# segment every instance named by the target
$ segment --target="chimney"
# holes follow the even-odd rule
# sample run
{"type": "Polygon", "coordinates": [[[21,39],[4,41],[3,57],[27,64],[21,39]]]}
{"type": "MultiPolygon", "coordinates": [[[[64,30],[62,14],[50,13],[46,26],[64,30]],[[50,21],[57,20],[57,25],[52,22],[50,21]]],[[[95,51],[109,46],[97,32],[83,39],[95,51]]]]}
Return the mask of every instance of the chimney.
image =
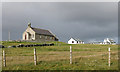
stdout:
{"type": "Polygon", "coordinates": [[[28,26],[29,27],[31,27],[31,23],[29,21],[28,26]]]}

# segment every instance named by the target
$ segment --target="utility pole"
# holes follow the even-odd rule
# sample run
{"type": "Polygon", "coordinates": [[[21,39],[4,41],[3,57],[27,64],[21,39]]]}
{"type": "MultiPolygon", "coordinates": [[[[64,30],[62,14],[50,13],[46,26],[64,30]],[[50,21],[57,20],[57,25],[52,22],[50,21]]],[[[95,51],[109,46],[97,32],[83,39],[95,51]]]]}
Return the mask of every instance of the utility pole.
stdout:
{"type": "Polygon", "coordinates": [[[10,41],[10,32],[8,32],[8,41],[10,41]]]}

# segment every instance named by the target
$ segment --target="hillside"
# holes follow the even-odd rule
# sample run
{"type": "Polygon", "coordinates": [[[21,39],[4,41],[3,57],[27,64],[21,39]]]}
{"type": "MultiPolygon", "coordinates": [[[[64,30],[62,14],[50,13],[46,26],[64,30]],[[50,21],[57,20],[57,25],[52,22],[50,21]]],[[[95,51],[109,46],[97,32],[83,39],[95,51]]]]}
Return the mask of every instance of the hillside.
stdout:
{"type": "MultiPolygon", "coordinates": [[[[4,51],[5,49],[6,55],[6,65],[8,66],[1,68],[4,70],[118,70],[118,46],[116,45],[101,45],[85,44],[81,44],[71,45],[61,42],[45,42],[48,43],[53,43],[56,45],[52,46],[47,46],[31,47],[13,48],[3,48],[4,51]],[[108,63],[108,47],[111,47],[111,65],[109,68],[108,63]],[[36,48],[37,58],[37,64],[38,65],[34,66],[34,59],[33,61],[34,55],[34,48],[36,48]],[[69,63],[70,51],[70,46],[72,46],[72,64],[69,63]]],[[[16,45],[23,44],[41,44],[43,43],[27,42],[5,42],[4,40],[3,45],[6,46],[16,45]]]]}

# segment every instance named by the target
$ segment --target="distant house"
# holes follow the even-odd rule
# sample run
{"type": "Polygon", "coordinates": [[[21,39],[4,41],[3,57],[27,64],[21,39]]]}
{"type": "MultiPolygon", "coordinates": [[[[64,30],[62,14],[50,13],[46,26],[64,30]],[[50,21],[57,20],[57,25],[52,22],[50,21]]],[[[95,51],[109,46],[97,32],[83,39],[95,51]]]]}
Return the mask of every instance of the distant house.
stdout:
{"type": "Polygon", "coordinates": [[[68,44],[84,44],[84,41],[83,41],[79,39],[77,39],[71,38],[68,42],[68,44]]]}
{"type": "Polygon", "coordinates": [[[31,23],[28,23],[28,27],[27,28],[24,32],[22,38],[24,39],[22,40],[31,41],[58,41],[58,39],[53,33],[48,30],[42,29],[31,27],[31,23]]]}
{"type": "Polygon", "coordinates": [[[105,39],[104,40],[104,41],[99,44],[116,44],[116,43],[113,39],[107,38],[105,39]]]}

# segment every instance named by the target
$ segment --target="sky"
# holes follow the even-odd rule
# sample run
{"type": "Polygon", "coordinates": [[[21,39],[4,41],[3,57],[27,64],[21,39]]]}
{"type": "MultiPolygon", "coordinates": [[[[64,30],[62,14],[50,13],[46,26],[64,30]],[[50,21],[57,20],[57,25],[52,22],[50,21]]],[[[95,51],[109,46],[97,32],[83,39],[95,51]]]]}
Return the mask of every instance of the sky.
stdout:
{"type": "Polygon", "coordinates": [[[0,41],[2,41],[2,3],[0,1],[0,41]]]}
{"type": "Polygon", "coordinates": [[[59,38],[59,41],[66,42],[72,37],[75,38],[83,40],[85,43],[95,41],[103,41],[105,37],[106,38],[111,38],[115,40],[117,43],[118,35],[118,3],[116,2],[7,2],[3,3],[2,4],[2,40],[8,40],[8,33],[9,31],[11,35],[11,39],[14,40],[22,39],[22,34],[26,29],[29,21],[30,23],[31,21],[32,27],[34,27],[49,30],[59,38]]]}

